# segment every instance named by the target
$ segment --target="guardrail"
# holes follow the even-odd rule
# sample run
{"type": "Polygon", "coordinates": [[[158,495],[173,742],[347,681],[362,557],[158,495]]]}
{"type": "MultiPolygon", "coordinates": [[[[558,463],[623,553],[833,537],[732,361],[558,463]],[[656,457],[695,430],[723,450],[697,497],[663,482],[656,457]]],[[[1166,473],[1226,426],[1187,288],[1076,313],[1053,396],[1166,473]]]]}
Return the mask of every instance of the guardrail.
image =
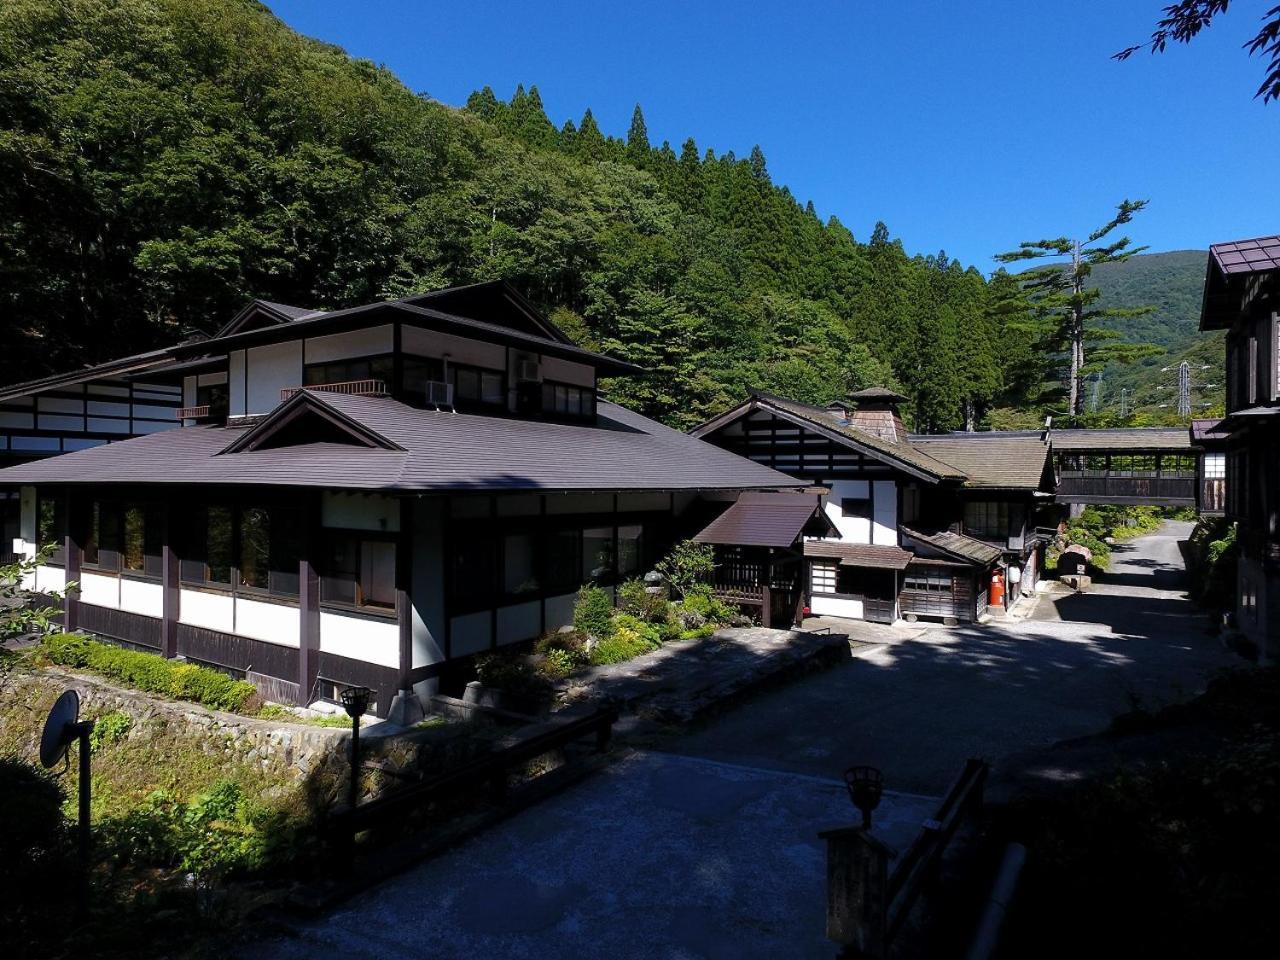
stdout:
{"type": "Polygon", "coordinates": [[[388,393],[386,385],[383,381],[374,379],[357,380],[299,386],[283,388],[280,392],[280,402],[286,401],[297,393],[306,390],[329,392],[348,395],[365,396],[386,396],[388,393]]]}
{"type": "Polygon", "coordinates": [[[499,802],[505,798],[508,778],[512,770],[545,754],[588,736],[595,737],[595,752],[602,753],[608,748],[618,712],[611,708],[602,708],[589,715],[557,725],[552,729],[530,737],[506,748],[419,783],[396,790],[369,802],[335,813],[326,823],[328,838],[350,849],[356,835],[361,832],[404,819],[430,804],[459,797],[477,788],[488,789],[490,796],[499,802]]]}
{"type": "Polygon", "coordinates": [[[198,420],[210,417],[211,409],[209,405],[200,405],[178,408],[175,412],[175,417],[180,420],[191,419],[198,420]]]}

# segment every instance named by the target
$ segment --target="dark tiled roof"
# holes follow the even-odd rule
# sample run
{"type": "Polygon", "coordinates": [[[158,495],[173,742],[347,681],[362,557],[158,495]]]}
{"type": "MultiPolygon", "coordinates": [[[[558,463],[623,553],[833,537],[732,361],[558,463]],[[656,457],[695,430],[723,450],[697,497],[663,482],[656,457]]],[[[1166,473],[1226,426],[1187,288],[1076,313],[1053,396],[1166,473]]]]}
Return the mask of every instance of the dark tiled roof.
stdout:
{"type": "Polygon", "coordinates": [[[939,480],[964,480],[964,474],[952,466],[937,459],[905,442],[894,443],[844,424],[825,409],[813,407],[760,391],[752,391],[753,399],[765,406],[780,410],[839,437],[850,441],[873,456],[884,454],[879,459],[887,458],[911,469],[910,472],[922,473],[928,478],[939,480]]]}
{"type": "Polygon", "coordinates": [[[925,533],[901,526],[901,532],[917,542],[930,546],[945,554],[973,563],[984,566],[994,563],[1002,557],[1001,550],[986,543],[964,535],[947,531],[925,533]]]}
{"type": "Polygon", "coordinates": [[[1210,442],[1226,440],[1229,436],[1229,430],[1218,429],[1222,422],[1221,418],[1212,418],[1208,419],[1194,419],[1191,424],[1192,438],[1194,442],[1210,442]]]}
{"type": "Polygon", "coordinates": [[[842,565],[849,566],[902,570],[912,561],[913,555],[908,551],[896,546],[884,545],[848,544],[829,541],[811,541],[804,543],[804,553],[805,557],[838,559],[842,565]]]}
{"type": "Polygon", "coordinates": [[[876,400],[890,402],[904,402],[907,398],[890,389],[876,386],[851,393],[849,397],[854,400],[876,400]]]}
{"type": "Polygon", "coordinates": [[[806,531],[812,535],[839,535],[822,511],[817,497],[796,493],[768,492],[744,492],[728,509],[694,537],[695,542],[747,546],[792,547],[806,531]]]}
{"type": "Polygon", "coordinates": [[[419,410],[388,398],[358,397],[309,391],[306,400],[328,406],[404,450],[399,451],[338,442],[309,443],[218,455],[244,431],[212,426],[175,429],[0,470],[0,483],[150,483],[296,486],[389,491],[512,490],[682,490],[791,488],[801,482],[671,429],[616,405],[601,402],[597,426],[552,423],[419,410]]]}
{"type": "Polygon", "coordinates": [[[1052,475],[1049,444],[1041,440],[1039,433],[1011,436],[993,432],[935,436],[913,436],[910,441],[936,458],[952,465],[967,475],[966,488],[1052,492],[1052,475]]]}
{"type": "Polygon", "coordinates": [[[1251,239],[1214,244],[1210,246],[1210,254],[1219,270],[1226,275],[1260,272],[1280,269],[1280,236],[1269,236],[1251,239]]]}
{"type": "Polygon", "coordinates": [[[1060,451],[1076,451],[1120,449],[1137,452],[1147,450],[1191,450],[1191,433],[1187,427],[1148,427],[1144,428],[1078,429],[1055,430],[1051,434],[1051,441],[1054,448],[1060,451]]]}

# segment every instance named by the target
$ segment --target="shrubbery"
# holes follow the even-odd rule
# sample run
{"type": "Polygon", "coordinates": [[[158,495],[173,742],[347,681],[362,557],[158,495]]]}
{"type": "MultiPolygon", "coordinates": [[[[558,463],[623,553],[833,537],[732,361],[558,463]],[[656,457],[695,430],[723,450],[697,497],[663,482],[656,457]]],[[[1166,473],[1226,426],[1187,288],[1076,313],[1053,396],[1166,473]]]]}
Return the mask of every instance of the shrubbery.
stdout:
{"type": "Polygon", "coordinates": [[[144,692],[200,703],[213,709],[239,713],[252,705],[258,691],[253,684],[232,678],[215,670],[93,640],[82,635],[62,633],[43,638],[42,651],[50,661],[66,667],[86,669],[144,692]]]}
{"type": "Polygon", "coordinates": [[[600,639],[607,637],[611,629],[611,622],[614,610],[612,602],[607,591],[593,585],[584,585],[578,593],[574,608],[573,623],[575,629],[584,634],[600,639]]]}
{"type": "Polygon", "coordinates": [[[105,746],[113,744],[122,739],[132,727],[132,716],[122,711],[111,711],[95,719],[94,726],[89,738],[91,749],[95,752],[105,746]]]}

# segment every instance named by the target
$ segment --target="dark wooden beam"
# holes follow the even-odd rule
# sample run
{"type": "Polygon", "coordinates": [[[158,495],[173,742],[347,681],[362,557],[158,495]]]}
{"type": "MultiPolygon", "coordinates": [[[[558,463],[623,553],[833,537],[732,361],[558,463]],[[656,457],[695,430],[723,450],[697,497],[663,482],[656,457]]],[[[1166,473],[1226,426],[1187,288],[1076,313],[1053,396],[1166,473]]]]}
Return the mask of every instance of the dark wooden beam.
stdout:
{"type": "Polygon", "coordinates": [[[178,654],[178,626],[180,614],[180,596],[179,557],[174,548],[176,529],[176,507],[171,501],[165,506],[162,554],[161,561],[162,611],[161,654],[169,659],[178,654]]]}
{"type": "MultiPolygon", "coordinates": [[[[64,565],[65,583],[70,584],[80,580],[83,554],[82,546],[83,538],[75,510],[77,503],[68,491],[64,496],[65,531],[64,536],[64,565]]],[[[63,606],[64,614],[63,625],[65,630],[69,632],[77,629],[79,624],[79,589],[71,588],[65,590],[63,606]]]]}
{"type": "Polygon", "coordinates": [[[318,500],[311,498],[302,527],[301,555],[299,561],[299,645],[298,668],[298,704],[308,705],[318,677],[320,654],[320,580],[315,561],[319,546],[317,533],[320,521],[318,500]]]}
{"type": "Polygon", "coordinates": [[[396,544],[396,558],[395,579],[396,583],[395,602],[399,636],[399,656],[398,691],[411,689],[413,640],[412,573],[414,513],[414,499],[405,497],[400,503],[400,529],[396,544]]]}

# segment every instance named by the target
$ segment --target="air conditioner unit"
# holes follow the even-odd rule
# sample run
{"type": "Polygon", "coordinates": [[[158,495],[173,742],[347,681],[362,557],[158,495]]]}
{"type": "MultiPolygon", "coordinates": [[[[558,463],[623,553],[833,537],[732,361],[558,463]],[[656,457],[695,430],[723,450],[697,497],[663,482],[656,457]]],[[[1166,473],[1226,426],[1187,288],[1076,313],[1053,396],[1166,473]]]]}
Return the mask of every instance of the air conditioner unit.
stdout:
{"type": "Polygon", "coordinates": [[[537,382],[541,380],[540,371],[540,365],[537,359],[520,359],[516,366],[517,382],[537,382]]]}
{"type": "Polygon", "coordinates": [[[454,400],[454,389],[452,384],[439,381],[427,381],[425,388],[425,400],[428,405],[439,407],[452,407],[454,400]]]}

